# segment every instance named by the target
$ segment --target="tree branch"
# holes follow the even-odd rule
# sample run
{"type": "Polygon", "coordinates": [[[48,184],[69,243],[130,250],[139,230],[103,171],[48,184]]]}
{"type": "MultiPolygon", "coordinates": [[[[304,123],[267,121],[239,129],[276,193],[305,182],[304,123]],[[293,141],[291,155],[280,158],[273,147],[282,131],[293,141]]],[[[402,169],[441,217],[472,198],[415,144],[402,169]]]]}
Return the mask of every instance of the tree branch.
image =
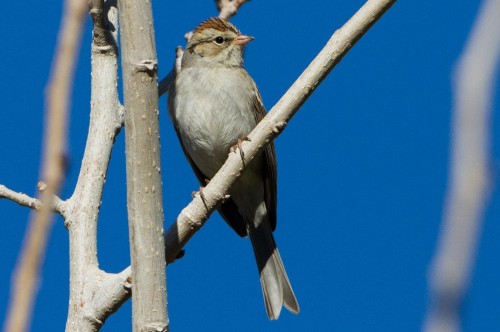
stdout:
{"type": "Polygon", "coordinates": [[[53,65],[52,77],[49,83],[47,101],[48,110],[44,138],[44,148],[42,168],[41,174],[47,185],[46,191],[41,192],[41,207],[38,213],[34,214],[30,221],[25,240],[25,244],[14,277],[15,283],[11,294],[11,301],[7,321],[5,326],[7,331],[27,331],[31,315],[41,266],[46,248],[51,227],[52,208],[55,195],[59,189],[65,169],[65,159],[67,120],[74,70],[78,52],[86,8],[86,0],[67,0],[56,53],[53,65]]]}
{"type": "Polygon", "coordinates": [[[117,81],[118,83],[117,44],[118,18],[116,0],[93,0],[89,3],[90,12],[94,25],[92,44],[92,59],[90,124],[83,158],[77,183],[71,198],[67,200],[66,225],[69,233],[70,249],[70,301],[66,326],[66,331],[98,331],[107,317],[95,306],[96,296],[113,275],[107,274],[99,269],[97,257],[97,230],[99,210],[107,172],[115,139],[123,125],[123,109],[118,100],[117,81]]]}
{"type": "MultiPolygon", "coordinates": [[[[397,0],[370,0],[340,29],[336,31],[323,49],[298,79],[253,131],[249,136],[250,141],[243,142],[242,147],[247,164],[252,159],[273,139],[279,135],[285,127],[287,123],[309,96],[334,67],[352,47],[387,10],[394,4],[397,0]]],[[[198,194],[189,205],[182,210],[176,221],[165,234],[166,256],[167,263],[174,261],[179,251],[202,225],[221,202],[225,199],[231,185],[243,169],[243,164],[239,153],[231,153],[221,169],[204,189],[204,200],[198,194]]],[[[121,296],[127,296],[126,294],[114,292],[113,296],[118,300],[122,300],[121,296]]]]}
{"type": "MultiPolygon", "coordinates": [[[[12,201],[22,206],[27,207],[31,209],[39,211],[41,208],[42,203],[39,199],[31,197],[23,193],[17,192],[10,189],[3,185],[0,185],[0,199],[7,199],[12,201]]],[[[61,215],[64,215],[65,206],[65,202],[55,195],[53,201],[52,211],[57,213],[61,215]]]]}
{"type": "Polygon", "coordinates": [[[217,8],[220,13],[219,17],[228,20],[236,14],[240,6],[241,6],[246,2],[249,0],[215,0],[216,6],[217,8]]]}
{"type": "Polygon", "coordinates": [[[463,53],[455,70],[454,93],[455,110],[453,116],[450,174],[441,233],[433,262],[430,270],[429,283],[430,300],[424,331],[460,331],[460,310],[474,264],[477,246],[482,226],[483,213],[489,197],[492,179],[489,170],[490,137],[489,132],[495,76],[500,58],[500,0],[486,0],[483,5],[463,53]]]}
{"type": "Polygon", "coordinates": [[[125,128],[127,191],[127,201],[133,287],[132,297],[133,323],[133,331],[166,331],[168,327],[166,292],[166,279],[163,228],[162,184],[160,170],[159,116],[158,103],[157,58],[154,41],[153,16],[150,1],[118,0],[121,27],[122,65],[125,106],[127,110],[125,114],[125,128]]]}
{"type": "Polygon", "coordinates": [[[96,326],[101,327],[107,318],[119,309],[119,308],[131,295],[132,284],[131,281],[131,269],[129,267],[122,272],[115,274],[111,274],[100,271],[97,280],[98,284],[94,284],[92,297],[90,303],[93,305],[88,305],[84,307],[85,311],[85,319],[92,322],[96,322],[96,326]]]}

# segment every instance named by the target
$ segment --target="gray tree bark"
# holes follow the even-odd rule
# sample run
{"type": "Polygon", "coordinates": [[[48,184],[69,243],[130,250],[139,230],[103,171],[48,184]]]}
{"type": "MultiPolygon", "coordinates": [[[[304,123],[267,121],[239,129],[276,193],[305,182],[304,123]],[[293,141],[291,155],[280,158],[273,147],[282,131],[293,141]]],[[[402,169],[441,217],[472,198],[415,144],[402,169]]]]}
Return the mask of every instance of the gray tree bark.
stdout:
{"type": "Polygon", "coordinates": [[[119,0],[118,3],[121,28],[120,33],[124,90],[126,159],[127,181],[127,197],[132,275],[133,331],[167,331],[168,325],[166,295],[166,280],[163,229],[162,185],[160,167],[159,119],[157,83],[157,63],[151,1],[119,0]]]}

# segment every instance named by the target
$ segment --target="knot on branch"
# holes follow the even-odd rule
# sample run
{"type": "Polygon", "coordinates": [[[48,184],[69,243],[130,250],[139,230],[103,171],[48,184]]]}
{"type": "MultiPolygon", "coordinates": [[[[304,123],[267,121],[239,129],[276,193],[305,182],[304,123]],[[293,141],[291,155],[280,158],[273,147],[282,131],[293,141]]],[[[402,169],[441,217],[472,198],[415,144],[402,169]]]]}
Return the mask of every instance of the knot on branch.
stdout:
{"type": "Polygon", "coordinates": [[[103,54],[109,53],[112,54],[116,54],[117,50],[117,45],[113,42],[113,38],[110,36],[110,28],[104,12],[103,5],[103,1],[89,1],[89,5],[90,9],[89,13],[92,19],[93,23],[92,51],[103,54]]]}
{"type": "Polygon", "coordinates": [[[118,52],[117,51],[116,47],[111,45],[107,42],[105,37],[99,36],[95,32],[94,34],[92,48],[92,52],[95,54],[114,55],[118,52]]]}
{"type": "Polygon", "coordinates": [[[128,291],[130,292],[132,288],[132,277],[130,276],[126,278],[123,283],[123,287],[128,291]]]}
{"type": "Polygon", "coordinates": [[[140,331],[143,332],[166,332],[170,329],[168,329],[168,324],[164,322],[153,322],[141,327],[140,331]]]}
{"type": "Polygon", "coordinates": [[[273,132],[277,134],[281,133],[285,128],[287,125],[287,123],[283,121],[276,123],[273,128],[273,132]]]}
{"type": "Polygon", "coordinates": [[[44,192],[47,188],[47,184],[43,181],[39,181],[37,184],[37,187],[40,192],[44,192]]]}
{"type": "Polygon", "coordinates": [[[157,72],[158,65],[157,60],[147,59],[139,62],[140,63],[135,64],[135,72],[144,72],[150,74],[150,75],[157,72]]]}
{"type": "Polygon", "coordinates": [[[95,314],[86,312],[84,315],[84,319],[88,321],[91,325],[92,326],[94,326],[98,328],[103,326],[104,324],[105,323],[101,320],[97,318],[95,314]]]}

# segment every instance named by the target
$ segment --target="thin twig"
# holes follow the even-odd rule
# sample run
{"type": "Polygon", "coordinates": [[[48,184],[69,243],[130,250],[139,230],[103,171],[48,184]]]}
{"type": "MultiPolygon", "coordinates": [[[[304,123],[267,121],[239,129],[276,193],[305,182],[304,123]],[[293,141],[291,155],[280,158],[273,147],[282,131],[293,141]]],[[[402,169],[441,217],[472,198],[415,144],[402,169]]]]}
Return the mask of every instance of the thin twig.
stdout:
{"type": "Polygon", "coordinates": [[[249,0],[216,0],[216,6],[219,12],[220,12],[219,17],[228,20],[236,14],[240,6],[241,6],[246,2],[249,0]]]}
{"type": "MultiPolygon", "coordinates": [[[[0,185],[0,199],[7,199],[12,201],[22,206],[30,208],[36,210],[40,210],[42,204],[40,200],[36,198],[31,197],[23,193],[17,192],[10,189],[3,185],[0,185]]],[[[63,214],[65,202],[57,196],[54,196],[52,211],[62,215],[63,214]]]]}
{"type": "Polygon", "coordinates": [[[490,129],[490,120],[495,77],[500,59],[500,0],[488,0],[484,3],[455,72],[454,100],[455,108],[453,116],[451,159],[449,181],[441,233],[431,269],[429,279],[430,304],[427,315],[424,330],[431,332],[451,332],[460,330],[460,310],[474,264],[478,242],[482,226],[483,213],[490,194],[491,180],[489,169],[490,129]]]}
{"type": "Polygon", "coordinates": [[[74,71],[87,4],[86,0],[68,0],[65,5],[65,9],[56,53],[53,65],[52,77],[48,87],[47,103],[48,107],[44,138],[44,151],[41,175],[47,184],[47,189],[41,193],[41,207],[38,213],[32,215],[26,235],[24,246],[13,279],[14,284],[11,293],[11,299],[8,316],[5,327],[7,331],[27,331],[30,321],[39,278],[39,274],[46,248],[51,227],[51,209],[55,195],[59,189],[63,176],[65,165],[65,154],[67,134],[67,117],[74,71]]]}

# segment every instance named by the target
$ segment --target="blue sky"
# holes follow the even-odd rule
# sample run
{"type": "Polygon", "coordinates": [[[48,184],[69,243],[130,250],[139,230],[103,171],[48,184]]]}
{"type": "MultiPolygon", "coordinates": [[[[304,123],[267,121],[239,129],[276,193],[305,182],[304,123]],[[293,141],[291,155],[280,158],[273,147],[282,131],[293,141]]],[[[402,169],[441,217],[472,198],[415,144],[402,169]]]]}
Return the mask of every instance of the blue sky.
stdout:
{"type": "MultiPolygon", "coordinates": [[[[438,234],[447,179],[451,105],[451,74],[478,10],[479,1],[400,1],[363,37],[310,98],[275,142],[278,156],[278,226],[275,236],[302,311],[297,317],[284,311],[277,322],[267,321],[256,267],[248,239],[241,239],[215,214],[187,245],[185,257],[167,268],[168,303],[172,331],[303,331],[420,331],[427,300],[426,277],[438,234]]],[[[4,119],[0,124],[0,183],[18,191],[34,194],[38,177],[44,106],[44,94],[60,20],[61,3],[11,1],[4,4],[5,15],[0,23],[4,30],[0,80],[4,119]]],[[[245,65],[257,84],[269,110],[333,34],[362,5],[364,1],[253,1],[244,5],[232,22],[243,32],[256,38],[247,48],[245,65]]],[[[476,267],[463,310],[463,331],[492,331],[500,327],[500,240],[500,196],[495,184],[486,214],[476,267]]],[[[101,209],[98,240],[100,266],[108,272],[119,272],[129,264],[125,185],[124,136],[122,132],[114,148],[101,209]]],[[[32,331],[64,330],[68,301],[68,235],[60,219],[56,220],[46,258],[32,325],[32,331]]],[[[168,73],[173,63],[175,46],[184,44],[183,35],[204,19],[217,14],[212,0],[153,2],[160,77],[168,73]]],[[[181,151],[166,111],[166,97],[160,98],[165,220],[167,228],[199,187],[181,151]]],[[[75,185],[87,133],[89,118],[91,25],[87,20],[73,94],[69,146],[70,168],[62,196],[67,199],[75,185]]],[[[11,278],[30,211],[11,202],[0,199],[2,221],[0,267],[0,321],[4,320],[11,278]]],[[[107,321],[102,331],[130,331],[131,307],[129,302],[107,321]]],[[[498,82],[491,126],[493,131],[492,168],[498,170],[500,152],[498,82]]]]}

